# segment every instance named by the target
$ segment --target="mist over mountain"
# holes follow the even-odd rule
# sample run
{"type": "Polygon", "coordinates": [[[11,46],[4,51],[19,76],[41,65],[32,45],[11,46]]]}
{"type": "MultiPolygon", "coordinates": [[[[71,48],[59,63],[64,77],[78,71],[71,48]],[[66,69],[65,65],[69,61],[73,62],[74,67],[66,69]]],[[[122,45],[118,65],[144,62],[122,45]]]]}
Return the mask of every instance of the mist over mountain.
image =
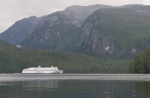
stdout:
{"type": "Polygon", "coordinates": [[[150,6],[138,5],[127,5],[123,6],[115,7],[104,5],[99,5],[81,6],[75,5],[77,6],[71,6],[67,8],[63,11],[55,12],[51,14],[44,16],[40,18],[35,17],[31,17],[21,20],[17,22],[7,30],[0,35],[0,39],[1,39],[15,45],[18,44],[25,48],[34,49],[41,49],[53,51],[65,51],[86,54],[101,57],[120,58],[124,58],[129,59],[136,55],[142,51],[150,47],[149,40],[150,42],[150,6]]]}
{"type": "Polygon", "coordinates": [[[90,14],[99,9],[105,8],[109,8],[112,6],[98,4],[96,5],[82,6],[77,5],[71,6],[65,9],[64,11],[67,17],[68,17],[72,24],[73,24],[78,27],[80,27],[84,21],[90,14]]]}

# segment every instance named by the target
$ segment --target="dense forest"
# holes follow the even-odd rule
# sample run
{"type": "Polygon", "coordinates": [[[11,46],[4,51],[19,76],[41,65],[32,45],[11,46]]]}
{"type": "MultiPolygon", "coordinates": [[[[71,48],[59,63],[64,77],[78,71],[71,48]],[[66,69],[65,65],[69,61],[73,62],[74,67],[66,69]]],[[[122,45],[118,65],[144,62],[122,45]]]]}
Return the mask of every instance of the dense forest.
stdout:
{"type": "Polygon", "coordinates": [[[96,58],[87,56],[85,55],[71,53],[57,52],[53,52],[38,50],[31,50],[19,48],[16,47],[7,43],[0,41],[0,73],[19,73],[25,68],[34,66],[35,67],[39,65],[48,67],[49,66],[56,66],[60,68],[58,69],[64,70],[64,73],[127,73],[128,71],[127,64],[128,66],[129,61],[119,60],[100,60],[96,58]]]}
{"type": "Polygon", "coordinates": [[[129,69],[130,73],[150,73],[150,50],[146,50],[143,52],[134,59],[129,66],[129,69]]]}

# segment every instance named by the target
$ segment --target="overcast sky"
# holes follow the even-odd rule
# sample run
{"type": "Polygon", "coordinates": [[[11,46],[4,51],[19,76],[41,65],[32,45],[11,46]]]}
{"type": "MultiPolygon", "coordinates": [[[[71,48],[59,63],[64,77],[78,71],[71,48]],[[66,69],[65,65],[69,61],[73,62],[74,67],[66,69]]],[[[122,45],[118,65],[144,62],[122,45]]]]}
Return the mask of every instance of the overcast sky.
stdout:
{"type": "Polygon", "coordinates": [[[0,0],[0,32],[2,32],[8,28],[12,25],[17,21],[23,18],[31,16],[41,16],[52,13],[53,12],[61,10],[64,10],[66,7],[74,5],[82,5],[87,6],[85,5],[102,4],[116,6],[118,6],[128,4],[139,4],[150,5],[150,0],[0,0]]]}

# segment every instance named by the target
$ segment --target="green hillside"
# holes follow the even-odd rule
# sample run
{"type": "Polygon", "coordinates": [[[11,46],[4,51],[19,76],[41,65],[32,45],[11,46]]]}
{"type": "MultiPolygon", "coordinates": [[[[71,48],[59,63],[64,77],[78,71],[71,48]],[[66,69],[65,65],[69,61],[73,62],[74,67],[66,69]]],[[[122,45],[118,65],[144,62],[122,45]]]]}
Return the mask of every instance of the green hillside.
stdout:
{"type": "Polygon", "coordinates": [[[127,67],[128,61],[115,60],[111,61],[107,61],[107,62],[103,60],[103,61],[96,58],[90,57],[84,55],[68,53],[60,52],[52,52],[37,50],[36,51],[32,50],[32,51],[25,49],[17,48],[4,42],[0,41],[0,73],[19,73],[23,70],[21,69],[28,67],[41,65],[42,66],[56,66],[60,69],[64,70],[65,73],[127,73],[128,71],[127,67]]]}

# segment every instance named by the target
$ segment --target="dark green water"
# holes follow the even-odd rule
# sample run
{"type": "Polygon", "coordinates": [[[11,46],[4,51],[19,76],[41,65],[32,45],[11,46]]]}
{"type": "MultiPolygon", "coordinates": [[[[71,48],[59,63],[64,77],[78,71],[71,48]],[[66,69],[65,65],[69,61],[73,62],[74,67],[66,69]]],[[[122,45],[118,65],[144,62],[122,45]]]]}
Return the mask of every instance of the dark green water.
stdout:
{"type": "Polygon", "coordinates": [[[38,74],[0,74],[0,98],[150,98],[150,76],[148,75],[128,75],[130,74],[124,75],[118,75],[112,74],[114,75],[106,74],[58,74],[52,75],[46,74],[48,75],[38,74]]]}

